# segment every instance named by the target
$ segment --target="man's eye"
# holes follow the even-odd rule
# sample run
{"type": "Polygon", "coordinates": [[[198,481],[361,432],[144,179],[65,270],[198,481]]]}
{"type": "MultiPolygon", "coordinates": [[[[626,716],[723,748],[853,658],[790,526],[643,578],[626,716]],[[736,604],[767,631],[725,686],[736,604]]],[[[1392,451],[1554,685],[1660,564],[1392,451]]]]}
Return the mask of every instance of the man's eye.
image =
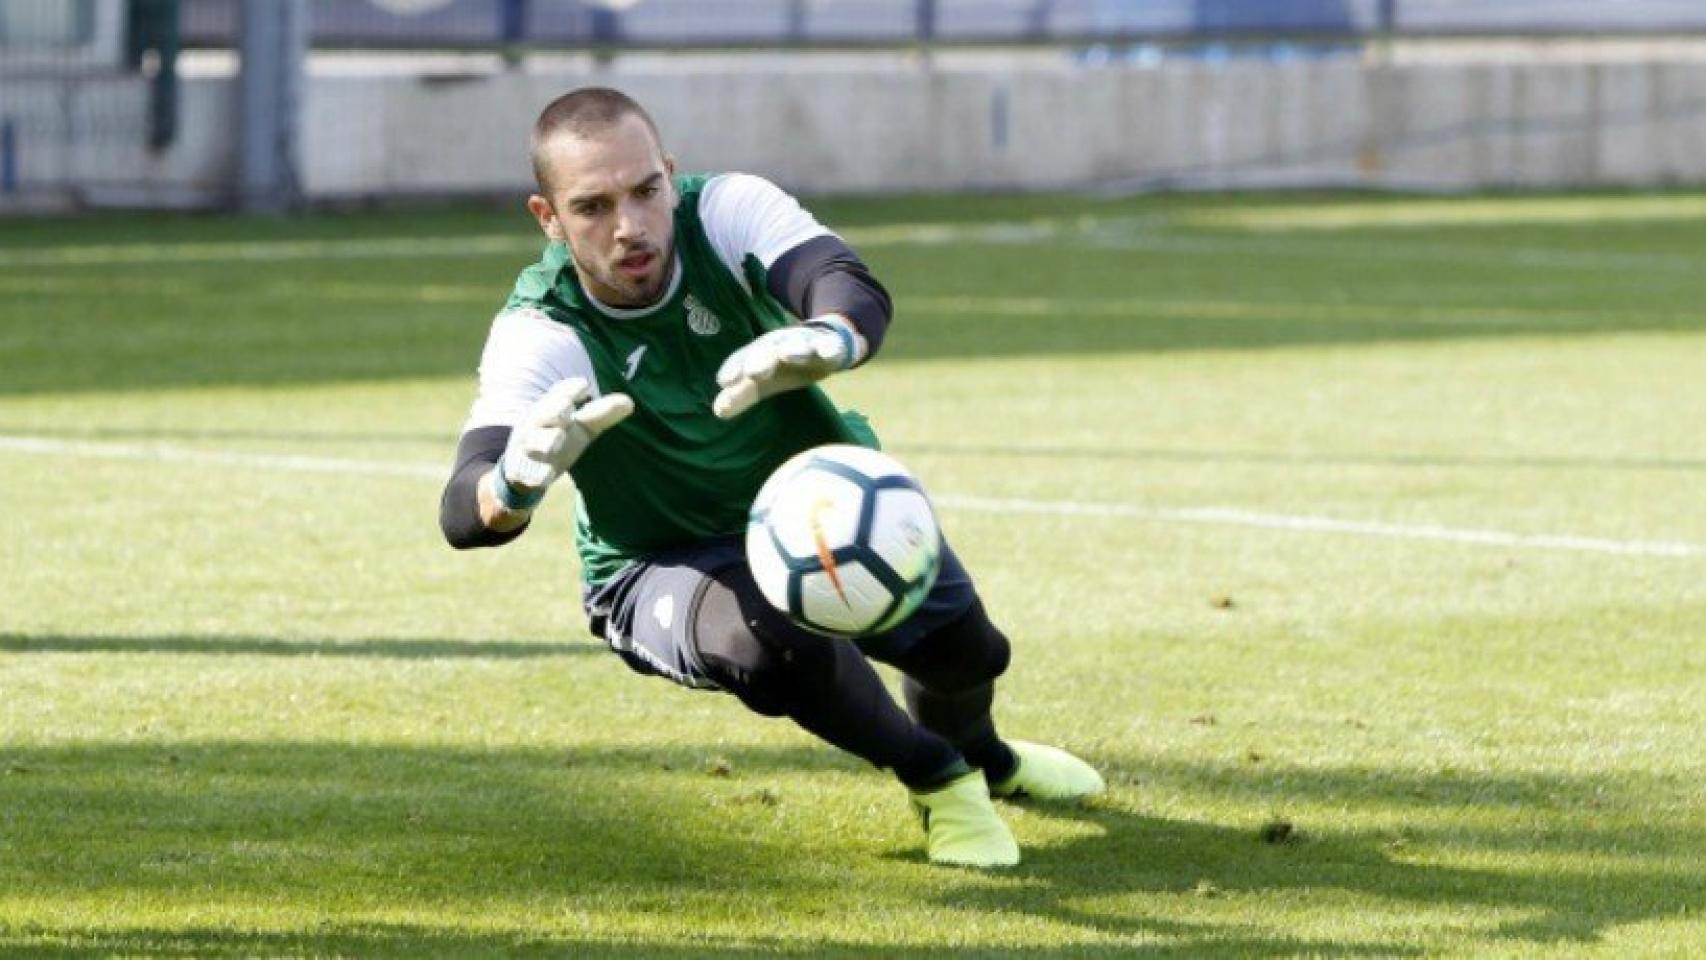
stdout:
{"type": "Polygon", "coordinates": [[[573,209],[578,214],[584,216],[594,216],[603,210],[603,204],[599,202],[588,202],[575,205],[573,209]]]}
{"type": "Polygon", "coordinates": [[[637,195],[643,199],[649,199],[655,196],[660,192],[660,188],[654,184],[649,184],[638,188],[637,195]]]}

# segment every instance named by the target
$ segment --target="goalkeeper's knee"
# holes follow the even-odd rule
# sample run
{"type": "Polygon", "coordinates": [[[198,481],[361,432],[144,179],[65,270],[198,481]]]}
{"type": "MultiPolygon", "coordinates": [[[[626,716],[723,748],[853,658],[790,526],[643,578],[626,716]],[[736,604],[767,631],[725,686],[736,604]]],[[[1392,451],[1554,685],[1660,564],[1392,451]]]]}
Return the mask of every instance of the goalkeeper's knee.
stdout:
{"type": "Polygon", "coordinates": [[[763,598],[743,565],[715,573],[696,606],[691,638],[702,667],[717,684],[740,699],[750,710],[768,716],[793,715],[800,701],[834,685],[838,666],[833,645],[793,624],[763,598]]]}
{"type": "Polygon", "coordinates": [[[952,694],[969,690],[992,681],[1004,673],[1010,662],[1011,646],[1007,637],[991,622],[980,600],[976,600],[963,616],[923,637],[906,653],[893,659],[891,663],[933,693],[952,694]]]}

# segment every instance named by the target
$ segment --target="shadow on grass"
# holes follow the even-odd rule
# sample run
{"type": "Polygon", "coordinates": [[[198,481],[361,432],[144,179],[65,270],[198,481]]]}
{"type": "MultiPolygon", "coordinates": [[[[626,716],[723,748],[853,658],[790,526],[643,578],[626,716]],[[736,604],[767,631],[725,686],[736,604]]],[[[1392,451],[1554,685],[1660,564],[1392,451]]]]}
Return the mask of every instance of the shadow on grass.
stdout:
{"type": "MultiPolygon", "coordinates": [[[[299,306],[244,326],[223,307],[181,305],[170,315],[142,321],[47,303],[36,306],[70,319],[39,331],[0,319],[0,337],[10,336],[9,356],[0,365],[0,396],[238,386],[270,387],[464,376],[472,392],[476,365],[492,309],[456,311],[433,305],[410,306],[405,323],[396,312],[315,303],[305,294],[299,306]],[[73,353],[61,349],[67,338],[104,347],[73,353]],[[106,332],[122,326],[128,334],[114,343],[106,332]]],[[[1081,316],[1065,308],[995,325],[978,316],[907,315],[887,344],[883,361],[1080,357],[1218,350],[1248,350],[1518,337],[1555,338],[1646,332],[1698,331],[1701,323],[1658,316],[1556,324],[1500,321],[1416,324],[1349,320],[1310,323],[1279,316],[1234,321],[1147,316],[1139,306],[1128,316],[1081,316]]],[[[126,308],[146,309],[145,303],[127,302],[126,308]]]]}
{"type": "Polygon", "coordinates": [[[339,657],[392,659],[526,659],[571,656],[601,652],[605,649],[597,642],[527,642],[442,639],[292,640],[263,637],[227,636],[77,636],[0,634],[0,652],[27,653],[130,653],[295,657],[339,657]]]}
{"type": "MultiPolygon", "coordinates": [[[[1462,950],[1465,936],[1478,937],[1481,951],[1506,952],[1511,941],[1551,946],[1595,944],[1614,928],[1688,913],[1706,898],[1706,836],[1693,821],[1674,822],[1642,815],[1652,799],[1663,794],[1687,797],[1695,788],[1679,779],[1618,776],[1498,775],[1346,768],[1258,773],[1205,765],[1175,764],[1145,770],[1144,783],[1170,794],[1212,792],[1250,809],[1280,810],[1299,805],[1427,812],[1430,824],[1386,832],[1334,831],[1330,823],[1274,817],[1239,828],[1200,822],[1155,819],[1110,808],[1066,812],[1032,808],[1043,816],[1068,816],[1097,825],[1100,836],[1027,851],[1023,872],[1049,892],[1043,899],[1019,890],[966,887],[941,898],[954,906],[1026,913],[1103,932],[1153,932],[1152,920],[1094,912],[1079,905],[1121,893],[1148,892],[1229,900],[1278,891],[1304,895],[1313,890],[1370,897],[1396,916],[1409,905],[1420,912],[1400,941],[1375,945],[1379,955],[1435,952],[1411,946],[1435,922],[1462,950]],[[1464,855],[1479,861],[1510,856],[1513,867],[1476,869],[1438,863],[1464,855]],[[1519,912],[1519,921],[1460,915],[1467,910],[1519,912]],[[1127,865],[1115,882],[1087,864],[1127,865]],[[1501,813],[1523,826],[1487,826],[1486,815],[1501,813]],[[1478,935],[1464,921],[1488,924],[1478,935]],[[1284,823],[1283,834],[1269,832],[1273,822],[1284,823]],[[1561,868],[1555,858],[1577,859],[1561,868]]],[[[1296,953],[1350,956],[1363,949],[1301,941],[1296,953]]]]}
{"type": "MultiPolygon", "coordinates": [[[[1470,815],[1411,843],[1445,846],[1425,858],[1393,849],[1389,839],[1305,823],[1296,842],[1268,845],[1250,827],[1167,819],[1141,814],[1141,792],[1121,786],[1103,808],[1051,813],[1093,825],[1097,836],[1028,847],[1024,866],[999,878],[925,867],[901,803],[872,815],[894,817],[899,847],[884,849],[798,834],[812,819],[787,788],[763,804],[747,800],[765,775],[847,775],[847,758],[817,746],[726,748],[733,776],[711,774],[700,747],[480,749],[322,743],[109,744],[0,750],[0,888],[59,903],[139,904],[133,927],[108,905],[98,911],[106,928],[45,917],[0,899],[13,925],[0,927],[0,949],[10,954],[277,954],[560,953],[674,957],[762,953],[955,955],[955,950],[914,948],[901,933],[875,944],[857,916],[940,918],[933,907],[998,917],[1031,916],[1083,933],[1082,945],[1003,944],[996,933],[966,946],[986,956],[1237,955],[1394,956],[1427,952],[1432,935],[1489,949],[1593,942],[1615,927],[1679,913],[1706,897],[1706,867],[1678,867],[1706,842],[1697,829],[1656,821],[1641,827],[1576,823],[1572,850],[1618,859],[1614,869],[1473,868],[1439,864],[1454,852],[1521,850],[1523,838],[1470,815]],[[1378,909],[1386,918],[1369,934],[1347,915],[1345,935],[1287,935],[1257,921],[1203,920],[1191,893],[1206,879],[1234,915],[1239,897],[1277,894],[1303,911],[1312,892],[1359,902],[1313,909],[1324,927],[1336,922],[1322,911],[1378,909]],[[1496,910],[1523,918],[1478,931],[1459,922],[1431,932],[1429,916],[1496,910]],[[694,924],[730,912],[764,916],[736,935],[694,924]],[[832,917],[845,908],[852,930],[832,917]]],[[[1593,798],[1636,806],[1649,784],[1541,775],[1459,779],[1439,791],[1426,775],[1338,769],[1287,772],[1289,795],[1344,800],[1372,810],[1467,795],[1512,806],[1543,797],[1562,807],[1593,798]]],[[[1230,771],[1182,766],[1161,771],[1162,780],[1265,799],[1230,771]]]]}
{"type": "MultiPolygon", "coordinates": [[[[1402,241],[1385,234],[1323,246],[1317,237],[1287,235],[1250,240],[1144,233],[1130,250],[1056,238],[991,245],[873,248],[870,261],[895,294],[899,318],[885,348],[885,361],[1082,356],[1529,337],[1546,338],[1704,329],[1699,279],[1690,273],[1535,268],[1467,255],[1445,260],[1411,260],[1402,241]],[[1436,283],[1467,289],[1446,309],[1395,299],[1393,289],[1436,283]],[[1373,248],[1388,254],[1372,260],[1360,255],[1373,248]]],[[[531,255],[503,253],[441,259],[314,260],[114,267],[112,282],[126,281],[122,294],[68,272],[57,285],[18,270],[6,273],[12,286],[0,292],[0,396],[243,385],[261,386],[461,376],[470,386],[490,320],[531,255]]],[[[311,220],[277,230],[276,240],[365,231],[359,221],[311,220]]],[[[401,217],[386,222],[403,237],[439,221],[401,217]]],[[[200,225],[210,237],[229,232],[229,226],[212,220],[200,225]]],[[[114,242],[107,234],[90,232],[90,242],[114,242]]],[[[196,242],[194,224],[183,228],[185,241],[196,242]]]]}
{"type": "MultiPolygon", "coordinates": [[[[688,960],[701,957],[918,958],[1043,958],[1047,960],[1136,956],[1341,957],[1410,956],[1418,952],[1372,946],[1360,948],[1300,938],[1250,939],[1224,936],[1201,945],[1160,947],[1102,946],[936,948],[837,943],[756,935],[731,937],[700,933],[690,945],[647,943],[626,944],[609,940],[518,933],[462,934],[428,926],[394,925],[352,925],[330,933],[251,933],[213,928],[163,929],[36,934],[54,945],[32,944],[30,931],[13,941],[0,926],[0,945],[9,957],[109,957],[116,954],[167,957],[241,956],[519,956],[653,958],[688,960]]],[[[1180,924],[1181,934],[1201,933],[1202,929],[1180,924]]]]}

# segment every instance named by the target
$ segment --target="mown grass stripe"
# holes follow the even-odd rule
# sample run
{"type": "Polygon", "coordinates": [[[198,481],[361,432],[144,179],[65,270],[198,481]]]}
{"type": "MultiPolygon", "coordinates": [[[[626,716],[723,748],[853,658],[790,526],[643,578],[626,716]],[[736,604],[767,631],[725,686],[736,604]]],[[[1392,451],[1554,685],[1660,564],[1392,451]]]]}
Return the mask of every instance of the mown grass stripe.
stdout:
{"type": "MultiPolygon", "coordinates": [[[[1578,250],[1530,246],[1400,241],[1385,236],[1377,246],[1359,238],[1336,239],[1337,230],[1324,236],[1281,236],[1267,230],[1224,228],[1193,229],[1189,221],[1153,216],[1059,217],[977,223],[905,223],[844,229],[839,233],[856,247],[1025,246],[1078,247],[1189,256],[1338,257],[1360,260],[1477,264],[1550,271],[1591,271],[1692,274],[1698,267],[1692,256],[1648,251],[1578,250]]],[[[170,264],[254,263],[364,259],[424,260],[483,256],[529,256],[539,253],[543,239],[523,231],[450,237],[380,237],[340,240],[79,244],[0,250],[0,270],[170,264]]]]}

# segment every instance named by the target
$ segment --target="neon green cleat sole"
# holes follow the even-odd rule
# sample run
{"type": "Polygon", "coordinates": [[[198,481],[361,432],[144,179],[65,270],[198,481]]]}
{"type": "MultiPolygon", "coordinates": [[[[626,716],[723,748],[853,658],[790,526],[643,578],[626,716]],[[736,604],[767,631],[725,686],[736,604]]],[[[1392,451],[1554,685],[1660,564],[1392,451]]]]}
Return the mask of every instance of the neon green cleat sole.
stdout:
{"type": "Polygon", "coordinates": [[[935,791],[911,794],[912,802],[926,832],[928,858],[932,863],[983,868],[1011,867],[1020,863],[1020,852],[1016,840],[994,807],[982,774],[975,771],[957,778],[935,791]]]}
{"type": "Polygon", "coordinates": [[[1020,760],[1015,771],[999,783],[990,786],[990,795],[1006,799],[1031,799],[1048,802],[1063,802],[1080,800],[1102,793],[1105,789],[1105,783],[1101,775],[1086,762],[1058,748],[1024,741],[1006,741],[1020,760]]]}

